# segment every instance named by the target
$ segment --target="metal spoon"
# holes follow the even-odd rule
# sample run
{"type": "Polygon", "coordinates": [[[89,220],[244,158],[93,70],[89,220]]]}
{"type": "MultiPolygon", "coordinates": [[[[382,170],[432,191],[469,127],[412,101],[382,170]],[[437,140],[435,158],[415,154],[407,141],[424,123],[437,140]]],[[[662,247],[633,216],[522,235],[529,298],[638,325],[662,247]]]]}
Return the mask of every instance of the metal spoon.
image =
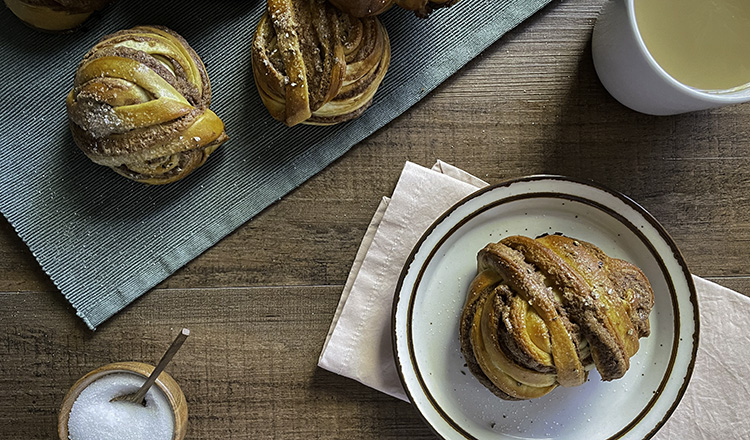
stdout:
{"type": "Polygon", "coordinates": [[[145,395],[169,362],[179,349],[191,332],[187,328],[183,328],[174,340],[159,362],[156,367],[141,387],[136,392],[115,397],[109,401],[111,402],[120,401],[127,401],[145,406],[145,395]]]}

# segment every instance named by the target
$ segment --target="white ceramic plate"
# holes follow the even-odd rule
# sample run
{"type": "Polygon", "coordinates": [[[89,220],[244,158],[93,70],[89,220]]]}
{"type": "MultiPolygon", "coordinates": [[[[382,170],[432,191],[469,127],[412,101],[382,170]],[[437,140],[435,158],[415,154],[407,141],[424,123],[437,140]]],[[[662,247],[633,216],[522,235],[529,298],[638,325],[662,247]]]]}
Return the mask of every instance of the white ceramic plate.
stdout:
{"type": "Polygon", "coordinates": [[[675,244],[659,223],[641,207],[625,196],[595,185],[557,176],[531,176],[483,189],[458,203],[432,225],[415,247],[402,273],[396,292],[393,315],[395,357],[403,384],[412,402],[437,434],[448,439],[643,439],[652,437],[677,406],[691,375],[697,350],[699,325],[696,294],[689,271],[675,244]],[[610,256],[625,259],[639,266],[649,279],[655,293],[655,304],[650,316],[651,336],[641,340],[640,350],[631,360],[630,369],[622,379],[604,383],[594,370],[584,385],[573,388],[559,387],[545,397],[529,401],[511,402],[499,399],[482,386],[468,370],[459,348],[458,325],[468,286],[476,272],[476,253],[486,245],[509,235],[539,236],[545,234],[561,233],[593,243],[610,256]]]}

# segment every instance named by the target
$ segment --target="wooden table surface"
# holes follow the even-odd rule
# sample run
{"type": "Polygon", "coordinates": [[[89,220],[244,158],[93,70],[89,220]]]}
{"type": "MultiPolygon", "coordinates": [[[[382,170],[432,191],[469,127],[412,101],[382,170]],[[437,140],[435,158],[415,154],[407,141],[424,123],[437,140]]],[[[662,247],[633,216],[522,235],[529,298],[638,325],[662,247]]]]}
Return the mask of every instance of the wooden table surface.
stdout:
{"type": "Polygon", "coordinates": [[[180,327],[189,327],[193,333],[167,370],[182,385],[191,411],[187,439],[434,438],[412,406],[315,366],[359,242],[381,197],[391,193],[406,160],[430,167],[439,158],[494,183],[528,174],[549,173],[593,180],[626,194],[650,211],[672,235],[693,273],[746,294],[750,292],[750,196],[750,104],[670,117],[654,117],[635,113],[616,102],[598,82],[591,59],[590,35],[603,0],[556,0],[492,46],[411,109],[361,143],[335,163],[234,232],[93,332],[87,329],[5,220],[0,221],[0,410],[0,439],[55,439],[58,408],[68,388],[84,373],[109,362],[131,360],[155,363],[180,327]]]}

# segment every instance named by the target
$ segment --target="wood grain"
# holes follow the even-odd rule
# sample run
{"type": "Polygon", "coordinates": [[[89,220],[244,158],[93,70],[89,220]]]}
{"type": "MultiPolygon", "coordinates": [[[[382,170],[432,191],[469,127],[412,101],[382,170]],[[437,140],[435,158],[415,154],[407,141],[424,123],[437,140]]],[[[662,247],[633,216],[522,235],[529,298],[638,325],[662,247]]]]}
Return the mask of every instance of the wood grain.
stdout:
{"type": "Polygon", "coordinates": [[[0,416],[5,422],[0,439],[55,438],[57,411],[68,388],[84,373],[109,362],[132,360],[155,363],[175,332],[186,326],[194,333],[167,369],[185,391],[190,413],[188,439],[324,438],[423,439],[434,437],[411,406],[316,367],[316,362],[360,240],[381,197],[391,194],[405,160],[429,166],[440,158],[494,183],[527,174],[548,173],[593,180],[626,194],[649,210],[675,239],[693,273],[746,294],[750,293],[750,265],[747,258],[750,242],[750,105],[744,105],[669,117],[652,117],[632,112],[611,98],[598,81],[590,58],[591,27],[604,0],[554,2],[504,37],[413,107],[330,166],[200,256],[92,333],[85,328],[5,220],[0,221],[0,382],[0,416]]]}

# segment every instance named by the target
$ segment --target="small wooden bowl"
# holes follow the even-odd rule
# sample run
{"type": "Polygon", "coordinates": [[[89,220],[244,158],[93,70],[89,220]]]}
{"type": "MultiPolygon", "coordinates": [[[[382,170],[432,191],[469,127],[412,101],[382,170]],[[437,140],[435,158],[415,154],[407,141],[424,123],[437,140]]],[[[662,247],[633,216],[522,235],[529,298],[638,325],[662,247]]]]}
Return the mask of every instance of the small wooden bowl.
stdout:
{"type": "MultiPolygon", "coordinates": [[[[70,389],[64,399],[58,419],[58,432],[60,440],[68,440],[68,421],[71,409],[82,390],[96,380],[108,374],[121,373],[131,373],[147,378],[156,367],[148,364],[136,362],[118,362],[105,365],[88,373],[78,380],[70,389]]],[[[164,394],[169,402],[174,416],[174,434],[172,440],[183,440],[186,433],[188,417],[187,404],[184,395],[176,381],[166,372],[161,372],[155,383],[164,394]]]]}

